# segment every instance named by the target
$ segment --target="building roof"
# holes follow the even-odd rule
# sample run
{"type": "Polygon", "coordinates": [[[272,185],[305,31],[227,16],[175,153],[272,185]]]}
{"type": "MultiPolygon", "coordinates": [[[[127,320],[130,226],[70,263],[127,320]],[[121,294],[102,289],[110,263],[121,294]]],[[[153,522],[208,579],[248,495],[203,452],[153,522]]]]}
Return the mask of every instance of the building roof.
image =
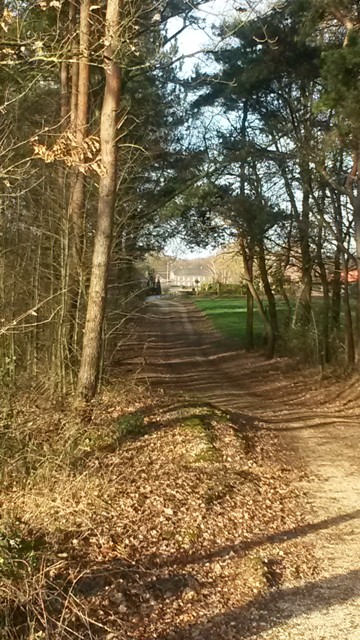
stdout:
{"type": "Polygon", "coordinates": [[[171,271],[177,276],[193,277],[200,276],[210,276],[211,272],[207,264],[205,259],[199,259],[195,260],[183,260],[176,263],[171,271]]]}

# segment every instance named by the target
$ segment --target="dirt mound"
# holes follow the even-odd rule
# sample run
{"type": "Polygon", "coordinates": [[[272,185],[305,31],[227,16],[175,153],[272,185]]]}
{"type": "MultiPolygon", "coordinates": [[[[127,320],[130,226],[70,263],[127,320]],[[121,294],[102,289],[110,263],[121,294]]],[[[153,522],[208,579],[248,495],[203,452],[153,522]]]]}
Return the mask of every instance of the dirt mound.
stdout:
{"type": "MultiPolygon", "coordinates": [[[[299,474],[284,460],[274,435],[260,425],[241,423],[214,406],[176,398],[167,400],[145,396],[130,405],[119,404],[113,392],[97,404],[89,424],[72,424],[70,418],[41,431],[35,418],[26,429],[32,445],[33,456],[20,478],[10,474],[2,495],[2,559],[0,595],[4,609],[3,627],[42,637],[57,638],[94,637],[146,639],[171,636],[182,637],[180,628],[187,628],[186,637],[206,637],[220,631],[225,639],[235,637],[239,626],[250,629],[261,608],[261,596],[281,585],[297,582],[307,549],[294,539],[303,519],[300,497],[293,488],[299,474]],[[239,610],[239,619],[226,621],[227,612],[239,610]],[[249,609],[246,605],[259,601],[259,607],[249,609]],[[198,629],[206,622],[204,636],[198,629]]],[[[4,630],[3,637],[16,637],[4,630]]]]}

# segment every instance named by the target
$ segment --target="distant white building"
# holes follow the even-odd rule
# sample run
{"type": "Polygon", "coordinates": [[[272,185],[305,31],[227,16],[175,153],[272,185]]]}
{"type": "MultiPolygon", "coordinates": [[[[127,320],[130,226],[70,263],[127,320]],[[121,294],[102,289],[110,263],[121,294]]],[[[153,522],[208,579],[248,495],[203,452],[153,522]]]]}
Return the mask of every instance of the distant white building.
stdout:
{"type": "Polygon", "coordinates": [[[199,260],[182,260],[184,261],[179,261],[168,270],[163,269],[157,273],[162,285],[166,283],[171,286],[191,288],[213,282],[213,276],[205,261],[199,260]]]}

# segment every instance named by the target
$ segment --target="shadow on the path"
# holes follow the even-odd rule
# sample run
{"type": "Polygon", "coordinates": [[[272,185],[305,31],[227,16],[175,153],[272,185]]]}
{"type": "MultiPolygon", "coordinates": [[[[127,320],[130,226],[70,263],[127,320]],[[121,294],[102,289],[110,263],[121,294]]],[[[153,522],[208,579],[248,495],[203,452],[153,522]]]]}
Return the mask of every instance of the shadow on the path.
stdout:
{"type": "Polygon", "coordinates": [[[199,640],[208,640],[217,638],[223,640],[237,640],[257,637],[258,633],[268,631],[298,616],[326,609],[360,596],[360,570],[354,570],[344,574],[340,574],[317,581],[307,583],[302,586],[271,591],[265,596],[258,597],[243,606],[198,622],[176,628],[157,636],[156,640],[188,640],[192,638],[199,640]]]}
{"type": "Polygon", "coordinates": [[[201,564],[206,564],[219,558],[223,558],[235,554],[243,554],[259,547],[270,544],[280,544],[291,540],[300,539],[317,532],[326,530],[356,520],[360,519],[360,508],[352,512],[325,519],[318,522],[306,524],[302,526],[286,530],[273,534],[234,544],[228,544],[205,553],[188,553],[183,556],[170,557],[164,556],[148,556],[146,560],[146,567],[152,566],[159,568],[163,567],[180,566],[184,567],[188,565],[201,564]]]}

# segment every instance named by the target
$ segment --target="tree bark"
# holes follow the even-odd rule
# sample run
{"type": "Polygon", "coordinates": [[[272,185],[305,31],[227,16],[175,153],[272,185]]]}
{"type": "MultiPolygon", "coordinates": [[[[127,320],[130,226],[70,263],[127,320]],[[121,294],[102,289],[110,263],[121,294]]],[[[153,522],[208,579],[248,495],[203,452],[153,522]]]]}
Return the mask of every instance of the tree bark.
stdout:
{"type": "Polygon", "coordinates": [[[101,160],[103,174],[100,179],[97,224],[94,245],[92,267],[82,353],[78,382],[77,393],[78,397],[88,401],[95,395],[97,386],[101,351],[102,333],[106,302],[107,282],[112,236],[116,191],[116,175],[117,153],[116,143],[117,125],[117,113],[120,104],[121,84],[120,68],[116,64],[115,57],[117,50],[120,25],[120,0],[108,0],[106,14],[105,34],[104,65],[106,80],[101,116],[100,132],[101,160]]]}
{"type": "MultiPolygon", "coordinates": [[[[77,360],[77,341],[78,329],[77,324],[78,308],[80,303],[82,279],[82,257],[84,241],[84,226],[86,183],[86,179],[84,174],[78,166],[73,169],[71,193],[69,202],[70,252],[69,279],[69,320],[68,347],[72,364],[77,360]]],[[[87,135],[88,124],[90,73],[90,43],[91,29],[90,0],[81,0],[80,7],[79,47],[78,60],[73,62],[72,71],[71,122],[78,146],[82,146],[87,135]]],[[[69,23],[73,38],[73,49],[76,50],[75,32],[73,32],[74,22],[76,18],[76,6],[73,0],[70,5],[69,23]]]]}
{"type": "MultiPolygon", "coordinates": [[[[250,351],[254,349],[254,299],[248,284],[247,285],[247,303],[246,326],[246,348],[250,351]]],[[[253,270],[254,254],[253,247],[250,247],[247,253],[247,272],[249,275],[249,279],[253,281],[253,270]]]]}
{"type": "Polygon", "coordinates": [[[348,278],[349,268],[348,270],[349,258],[343,252],[343,262],[344,284],[344,314],[345,336],[345,342],[346,362],[349,367],[353,367],[355,360],[355,348],[353,326],[351,309],[349,291],[348,278]]]}
{"type": "Polygon", "coordinates": [[[264,245],[262,241],[257,243],[258,249],[258,261],[259,269],[264,290],[266,296],[268,301],[269,313],[269,319],[271,323],[275,337],[277,336],[278,332],[278,322],[276,305],[276,301],[270,283],[268,275],[265,256],[264,245]]]}
{"type": "Polygon", "coordinates": [[[243,259],[245,280],[246,279],[248,287],[257,306],[264,325],[266,340],[266,357],[271,360],[274,356],[275,350],[275,342],[276,338],[271,323],[268,318],[260,297],[254,285],[253,280],[248,268],[248,259],[245,242],[243,238],[240,238],[240,248],[243,259]]]}
{"type": "MultiPolygon", "coordinates": [[[[247,294],[246,333],[246,347],[250,352],[254,347],[254,299],[248,284],[247,286],[247,294]]],[[[243,104],[243,111],[240,131],[241,133],[241,139],[244,145],[246,144],[247,123],[249,108],[248,102],[246,99],[243,104]]],[[[240,194],[243,198],[246,193],[246,161],[245,157],[242,157],[240,165],[240,194]]],[[[251,280],[253,279],[254,248],[252,245],[247,252],[247,271],[251,280]]]]}
{"type": "Polygon", "coordinates": [[[323,210],[320,214],[317,242],[316,261],[319,269],[320,277],[323,293],[323,306],[322,329],[322,354],[323,364],[329,363],[330,359],[329,328],[330,297],[329,286],[326,269],[324,262],[322,253],[323,235],[323,225],[324,221],[323,210]]]}
{"type": "Polygon", "coordinates": [[[334,272],[332,282],[332,288],[331,311],[331,319],[332,329],[336,331],[339,329],[340,325],[341,299],[341,250],[338,244],[335,251],[334,262],[334,272]]]}
{"type": "Polygon", "coordinates": [[[304,162],[300,170],[303,193],[301,218],[297,220],[298,226],[302,264],[302,285],[301,302],[303,310],[302,319],[305,326],[309,326],[312,318],[312,261],[309,238],[310,212],[310,195],[311,191],[310,184],[310,168],[308,162],[304,162]]]}
{"type": "MultiPolygon", "coordinates": [[[[309,233],[310,227],[310,205],[311,183],[311,172],[308,160],[302,159],[300,163],[300,170],[301,184],[303,192],[301,212],[298,206],[295,194],[290,180],[287,171],[286,163],[281,160],[278,164],[284,183],[286,192],[290,202],[295,222],[298,230],[301,256],[302,280],[302,287],[300,299],[302,306],[302,319],[305,326],[310,325],[312,318],[312,258],[311,254],[309,233]]],[[[275,145],[278,151],[280,150],[275,140],[275,145]]],[[[309,139],[309,133],[307,133],[307,139],[309,139]]]]}
{"type": "MultiPolygon", "coordinates": [[[[357,280],[356,312],[356,353],[357,359],[360,363],[360,193],[358,193],[354,199],[353,204],[353,213],[355,237],[356,258],[357,280]]],[[[358,181],[358,191],[360,188],[360,178],[358,181]]]]}

